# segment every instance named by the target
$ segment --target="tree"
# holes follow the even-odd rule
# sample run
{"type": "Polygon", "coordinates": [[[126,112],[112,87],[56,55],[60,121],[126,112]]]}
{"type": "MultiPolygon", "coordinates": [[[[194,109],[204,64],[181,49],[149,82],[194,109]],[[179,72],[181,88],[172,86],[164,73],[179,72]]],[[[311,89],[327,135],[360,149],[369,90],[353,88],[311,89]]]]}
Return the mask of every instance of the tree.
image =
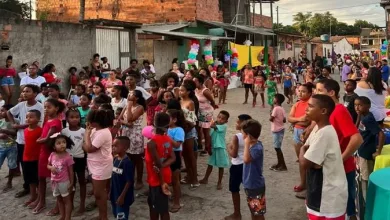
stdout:
{"type": "MultiPolygon", "coordinates": [[[[331,30],[332,27],[336,26],[338,22],[336,18],[332,17],[334,16],[328,12],[327,12],[323,14],[319,13],[314,14],[311,18],[309,22],[310,28],[310,36],[312,37],[319,36],[323,34],[330,34],[331,30]]],[[[333,32],[332,35],[334,35],[333,32]]]]}
{"type": "Polygon", "coordinates": [[[287,25],[285,26],[281,23],[278,24],[274,23],[273,28],[276,32],[277,31],[288,33],[295,34],[300,34],[300,32],[294,27],[290,25],[287,25]]]}
{"type": "Polygon", "coordinates": [[[21,15],[21,17],[25,19],[29,19],[30,17],[31,9],[29,5],[30,4],[19,2],[21,1],[15,0],[0,0],[0,9],[6,10],[17,14],[21,15]]]}
{"type": "Polygon", "coordinates": [[[362,20],[359,19],[355,20],[355,22],[353,26],[356,28],[360,29],[361,28],[378,28],[378,26],[369,22],[365,20],[362,20]]]}
{"type": "Polygon", "coordinates": [[[293,27],[294,27],[305,36],[308,36],[310,32],[310,29],[309,22],[312,16],[311,13],[308,13],[304,14],[301,12],[300,12],[293,16],[293,22],[294,20],[293,27]]]}

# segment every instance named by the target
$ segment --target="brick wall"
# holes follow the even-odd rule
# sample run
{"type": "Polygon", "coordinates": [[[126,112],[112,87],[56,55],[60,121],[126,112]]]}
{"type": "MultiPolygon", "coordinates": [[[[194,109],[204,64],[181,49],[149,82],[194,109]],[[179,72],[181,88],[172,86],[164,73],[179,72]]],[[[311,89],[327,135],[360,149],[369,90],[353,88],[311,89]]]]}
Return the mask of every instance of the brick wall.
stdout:
{"type": "Polygon", "coordinates": [[[253,14],[254,16],[254,26],[257,27],[261,27],[268,28],[272,29],[273,24],[272,19],[271,17],[258,14],[255,14],[251,13],[251,24],[253,21],[253,14]]]}
{"type": "Polygon", "coordinates": [[[196,18],[200,20],[213,21],[218,21],[222,22],[223,20],[222,15],[222,11],[220,11],[219,1],[217,0],[196,0],[196,18]]]}

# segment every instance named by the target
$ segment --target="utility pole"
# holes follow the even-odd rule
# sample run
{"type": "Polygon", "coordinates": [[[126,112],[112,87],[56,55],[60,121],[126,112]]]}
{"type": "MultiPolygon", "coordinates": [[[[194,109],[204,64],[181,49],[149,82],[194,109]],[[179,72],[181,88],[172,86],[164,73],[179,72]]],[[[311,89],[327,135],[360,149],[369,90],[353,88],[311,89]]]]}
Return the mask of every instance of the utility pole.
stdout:
{"type": "Polygon", "coordinates": [[[32,0],[29,1],[30,13],[30,22],[32,19],[32,0]]]}
{"type": "Polygon", "coordinates": [[[279,6],[276,7],[277,17],[277,28],[279,24],[279,6]]]}

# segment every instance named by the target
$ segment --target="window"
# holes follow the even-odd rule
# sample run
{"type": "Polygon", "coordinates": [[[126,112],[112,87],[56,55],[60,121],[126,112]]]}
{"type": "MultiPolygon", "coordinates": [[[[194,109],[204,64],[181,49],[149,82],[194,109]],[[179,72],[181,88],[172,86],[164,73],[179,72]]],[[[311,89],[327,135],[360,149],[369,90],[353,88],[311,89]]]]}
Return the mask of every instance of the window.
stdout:
{"type": "Polygon", "coordinates": [[[280,44],[279,45],[280,51],[285,51],[286,47],[285,44],[286,43],[282,41],[278,43],[280,44]]]}

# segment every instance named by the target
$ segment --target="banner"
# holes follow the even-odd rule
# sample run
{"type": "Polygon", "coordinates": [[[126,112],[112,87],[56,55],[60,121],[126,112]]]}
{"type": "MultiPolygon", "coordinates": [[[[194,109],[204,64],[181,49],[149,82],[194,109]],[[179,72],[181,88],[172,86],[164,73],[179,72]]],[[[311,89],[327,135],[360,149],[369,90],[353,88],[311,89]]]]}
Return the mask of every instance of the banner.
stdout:
{"type": "Polygon", "coordinates": [[[251,53],[251,64],[253,67],[262,65],[262,64],[261,60],[264,59],[263,51],[264,47],[262,46],[252,46],[250,47],[251,53]]]}
{"type": "Polygon", "coordinates": [[[236,44],[232,42],[229,42],[231,50],[232,48],[236,48],[239,55],[238,64],[237,69],[239,70],[243,68],[244,66],[250,62],[249,58],[250,50],[249,46],[244,45],[236,44]]]}

